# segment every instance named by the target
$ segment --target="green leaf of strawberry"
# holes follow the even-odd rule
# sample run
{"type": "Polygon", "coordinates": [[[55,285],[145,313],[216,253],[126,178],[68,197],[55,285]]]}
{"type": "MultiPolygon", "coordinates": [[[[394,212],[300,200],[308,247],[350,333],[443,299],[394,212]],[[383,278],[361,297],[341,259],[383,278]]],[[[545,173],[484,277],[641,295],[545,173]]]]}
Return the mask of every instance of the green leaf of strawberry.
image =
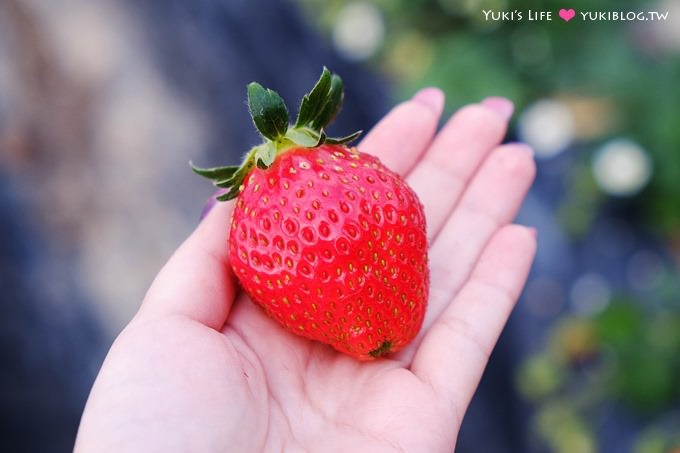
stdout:
{"type": "Polygon", "coordinates": [[[271,166],[275,159],[277,150],[275,144],[272,142],[266,142],[256,148],[256,151],[254,157],[256,164],[258,168],[265,169],[271,166]]]}
{"type": "Polygon", "coordinates": [[[240,166],[225,166],[209,168],[202,168],[196,167],[192,165],[193,170],[198,174],[207,178],[218,181],[223,180],[227,180],[233,177],[234,173],[239,170],[240,166]]]}
{"type": "Polygon", "coordinates": [[[342,106],[344,95],[343,83],[339,76],[333,75],[331,78],[329,91],[326,96],[326,100],[316,117],[312,119],[310,125],[312,129],[322,129],[332,122],[340,110],[342,106]]]}
{"type": "Polygon", "coordinates": [[[309,148],[314,147],[319,145],[325,136],[308,129],[294,128],[288,131],[287,135],[290,140],[297,145],[309,148]]]}
{"type": "Polygon", "coordinates": [[[202,168],[191,165],[194,172],[214,181],[216,187],[230,189],[227,193],[217,197],[223,202],[237,197],[245,177],[255,167],[264,169],[272,165],[277,156],[294,147],[314,148],[326,143],[339,145],[350,143],[360,137],[361,131],[339,138],[328,137],[324,130],[336,116],[341,107],[344,95],[342,79],[324,67],[322,74],[312,90],[304,96],[299,109],[295,125],[289,125],[289,115],[283,99],[275,91],[265,88],[256,82],[250,83],[247,88],[249,110],[256,128],[265,139],[264,143],[255,147],[250,150],[239,167],[226,167],[202,168]]]}
{"type": "Polygon", "coordinates": [[[330,71],[324,66],[321,76],[311,91],[303,97],[296,120],[295,127],[297,128],[310,125],[313,120],[318,117],[328,99],[328,92],[331,86],[331,80],[332,76],[330,71]]]}
{"type": "Polygon", "coordinates": [[[256,82],[252,82],[247,86],[248,100],[248,105],[253,122],[260,133],[266,138],[270,140],[275,141],[284,136],[288,128],[288,111],[282,98],[274,90],[266,89],[256,82]]]}

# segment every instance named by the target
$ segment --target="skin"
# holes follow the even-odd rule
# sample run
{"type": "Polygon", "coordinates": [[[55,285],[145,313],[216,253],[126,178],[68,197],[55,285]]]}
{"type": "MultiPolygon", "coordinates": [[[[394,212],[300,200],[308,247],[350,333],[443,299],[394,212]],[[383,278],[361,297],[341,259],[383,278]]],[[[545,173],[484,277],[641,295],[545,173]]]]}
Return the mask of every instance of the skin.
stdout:
{"type": "Polygon", "coordinates": [[[521,144],[500,145],[513,105],[498,97],[462,108],[436,133],[444,101],[442,92],[430,87],[395,108],[360,142],[359,149],[376,155],[390,168],[405,175],[425,206],[430,243],[431,293],[423,329],[411,346],[385,359],[361,363],[326,346],[286,333],[239,291],[229,267],[227,241],[231,203],[217,205],[168,261],[151,286],[138,313],[113,344],[89,396],[76,441],[75,451],[221,451],[252,452],[289,451],[452,452],[464,415],[495,344],[525,282],[536,248],[535,230],[511,223],[536,173],[531,150],[521,144]]]}

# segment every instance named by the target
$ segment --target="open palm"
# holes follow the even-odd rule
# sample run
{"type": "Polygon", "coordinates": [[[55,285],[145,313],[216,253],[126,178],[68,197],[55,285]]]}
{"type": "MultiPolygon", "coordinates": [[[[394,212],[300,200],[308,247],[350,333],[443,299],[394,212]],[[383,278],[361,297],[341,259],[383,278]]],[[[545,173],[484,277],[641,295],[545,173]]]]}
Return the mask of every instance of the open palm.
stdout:
{"type": "Polygon", "coordinates": [[[360,144],[360,149],[378,156],[388,167],[404,175],[424,204],[429,229],[431,282],[429,305],[424,325],[418,338],[404,350],[388,358],[362,364],[323,345],[286,333],[240,292],[228,265],[227,237],[231,204],[218,205],[179,249],[155,279],[138,314],[115,341],[90,394],[78,434],[76,451],[307,451],[426,452],[453,451],[463,416],[493,347],[524,284],[535,250],[535,237],[531,229],[511,224],[535,174],[530,150],[519,144],[500,145],[512,106],[495,97],[459,110],[434,137],[443,105],[443,96],[437,89],[426,89],[391,111],[360,144]]]}

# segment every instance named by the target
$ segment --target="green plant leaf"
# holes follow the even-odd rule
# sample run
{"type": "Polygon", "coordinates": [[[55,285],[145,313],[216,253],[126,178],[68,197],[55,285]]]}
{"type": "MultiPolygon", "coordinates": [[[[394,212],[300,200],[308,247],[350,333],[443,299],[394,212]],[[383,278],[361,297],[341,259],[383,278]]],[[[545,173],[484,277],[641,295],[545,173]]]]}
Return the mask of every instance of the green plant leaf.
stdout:
{"type": "Polygon", "coordinates": [[[199,175],[215,181],[228,179],[232,177],[239,168],[239,166],[226,166],[207,168],[203,168],[195,166],[190,162],[191,169],[197,174],[199,175]]]}
{"type": "Polygon", "coordinates": [[[257,167],[264,170],[270,167],[281,153],[292,147],[313,148],[327,143],[332,144],[344,145],[354,140],[360,135],[361,131],[339,138],[328,137],[324,129],[334,118],[341,108],[343,97],[343,84],[341,79],[324,67],[321,76],[310,92],[303,97],[294,127],[289,124],[288,111],[283,100],[275,91],[265,88],[257,82],[250,83],[247,88],[249,110],[256,128],[265,139],[263,143],[252,148],[244,158],[240,166],[232,166],[205,168],[191,166],[196,173],[212,180],[214,185],[219,188],[228,189],[226,193],[215,198],[222,202],[238,196],[244,186],[244,182],[251,171],[257,167]]]}
{"type": "Polygon", "coordinates": [[[332,75],[328,68],[324,67],[321,76],[309,93],[304,96],[301,102],[295,125],[297,127],[307,125],[313,121],[319,114],[322,110],[326,102],[328,93],[331,87],[332,75]]]}
{"type": "Polygon", "coordinates": [[[256,164],[258,168],[265,169],[272,165],[276,157],[277,151],[276,145],[270,141],[258,146],[254,156],[256,164]]]}
{"type": "Polygon", "coordinates": [[[296,144],[300,146],[309,148],[314,147],[318,145],[320,140],[320,135],[309,129],[297,128],[292,128],[287,131],[286,137],[296,144]]]}
{"type": "Polygon", "coordinates": [[[240,192],[240,185],[235,185],[225,194],[216,197],[216,200],[221,201],[228,201],[237,197],[240,192]]]}
{"type": "Polygon", "coordinates": [[[275,141],[284,136],[288,128],[288,111],[282,98],[274,91],[270,89],[266,89],[256,82],[252,82],[247,86],[248,100],[248,105],[253,122],[260,133],[266,138],[275,141]]]}
{"type": "Polygon", "coordinates": [[[312,121],[310,125],[314,130],[319,130],[329,125],[341,109],[344,96],[344,88],[343,83],[340,77],[334,74],[331,76],[331,85],[327,94],[325,102],[319,113],[312,121]]]}
{"type": "Polygon", "coordinates": [[[350,143],[355,140],[364,132],[360,130],[346,136],[337,138],[333,138],[329,137],[325,139],[325,143],[330,144],[340,144],[345,145],[350,143]]]}
{"type": "Polygon", "coordinates": [[[219,180],[214,183],[215,186],[219,188],[231,188],[240,186],[245,178],[251,170],[255,167],[256,163],[254,157],[255,153],[253,152],[248,154],[246,158],[239,168],[235,171],[231,177],[223,180],[219,180]]]}

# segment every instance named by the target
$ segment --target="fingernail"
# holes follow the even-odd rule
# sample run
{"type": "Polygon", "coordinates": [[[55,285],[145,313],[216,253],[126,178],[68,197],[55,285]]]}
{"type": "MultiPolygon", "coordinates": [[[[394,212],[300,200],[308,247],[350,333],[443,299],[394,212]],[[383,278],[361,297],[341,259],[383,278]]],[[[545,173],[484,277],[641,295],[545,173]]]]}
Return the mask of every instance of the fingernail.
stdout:
{"type": "Polygon", "coordinates": [[[537,228],[533,227],[526,227],[529,233],[536,239],[537,237],[537,228]]]}
{"type": "Polygon", "coordinates": [[[198,221],[202,221],[210,212],[213,209],[217,202],[214,196],[207,201],[202,210],[198,221]]]}
{"type": "Polygon", "coordinates": [[[489,109],[494,111],[506,121],[510,119],[514,110],[514,106],[512,102],[507,99],[502,97],[492,96],[493,97],[488,97],[481,101],[481,105],[482,105],[489,109]]]}
{"type": "Polygon", "coordinates": [[[218,202],[216,199],[218,196],[225,193],[225,189],[220,189],[214,193],[206,202],[200,214],[199,221],[202,221],[212,210],[218,202]]]}
{"type": "Polygon", "coordinates": [[[535,157],[535,153],[532,147],[529,145],[525,143],[521,142],[510,142],[504,145],[505,146],[514,146],[515,148],[524,152],[528,155],[533,159],[535,157]]]}
{"type": "Polygon", "coordinates": [[[421,104],[431,109],[435,114],[440,114],[443,108],[444,104],[445,96],[442,90],[438,88],[434,87],[429,87],[419,90],[412,98],[412,100],[421,104]]]}

